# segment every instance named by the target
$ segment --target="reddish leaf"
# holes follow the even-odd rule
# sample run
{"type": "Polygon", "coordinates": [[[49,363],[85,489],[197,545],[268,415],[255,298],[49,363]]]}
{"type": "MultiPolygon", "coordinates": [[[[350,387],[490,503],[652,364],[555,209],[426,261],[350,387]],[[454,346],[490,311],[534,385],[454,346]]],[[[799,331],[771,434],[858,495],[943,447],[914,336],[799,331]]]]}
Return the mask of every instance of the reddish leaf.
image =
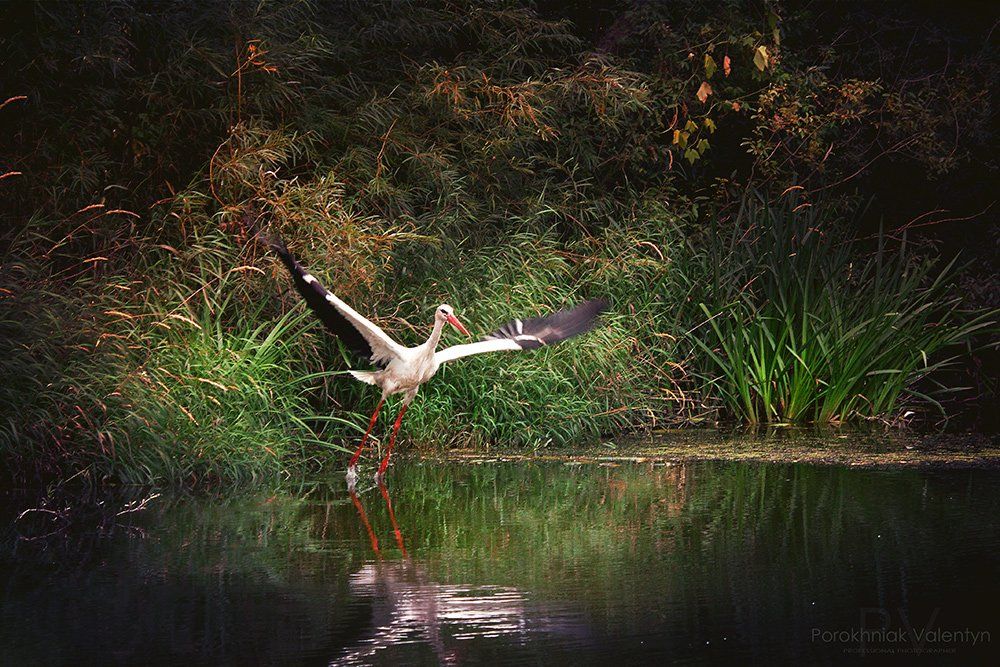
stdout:
{"type": "Polygon", "coordinates": [[[705,103],[707,99],[712,93],[712,88],[707,81],[703,81],[696,94],[696,95],[700,102],[705,103]]]}
{"type": "Polygon", "coordinates": [[[725,54],[723,61],[723,68],[724,74],[727,78],[730,74],[731,70],[731,61],[729,56],[725,54]]]}

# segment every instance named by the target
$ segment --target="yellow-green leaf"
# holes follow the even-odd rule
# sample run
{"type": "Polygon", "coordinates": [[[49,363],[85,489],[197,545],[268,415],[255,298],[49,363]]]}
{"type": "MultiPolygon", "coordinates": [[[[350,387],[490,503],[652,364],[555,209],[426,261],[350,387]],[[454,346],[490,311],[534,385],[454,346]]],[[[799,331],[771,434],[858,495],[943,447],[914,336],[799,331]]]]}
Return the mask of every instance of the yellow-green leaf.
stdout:
{"type": "Polygon", "coordinates": [[[753,61],[755,66],[762,72],[766,69],[768,62],[768,54],[766,46],[762,45],[756,49],[753,61]]]}
{"type": "Polygon", "coordinates": [[[706,74],[706,79],[711,79],[714,74],[717,70],[717,65],[715,61],[711,55],[705,53],[704,62],[704,66],[706,74]]]}
{"type": "Polygon", "coordinates": [[[684,154],[684,156],[692,165],[699,157],[698,152],[692,149],[687,149],[684,154]]]}
{"type": "Polygon", "coordinates": [[[698,128],[697,124],[693,120],[689,119],[686,123],[684,129],[688,132],[695,132],[698,128]]]}
{"type": "Polygon", "coordinates": [[[709,142],[705,139],[700,139],[695,148],[702,154],[709,148],[709,142]]]}
{"type": "Polygon", "coordinates": [[[716,125],[711,118],[705,118],[703,122],[704,127],[712,134],[716,129],[716,125]]]}
{"type": "Polygon", "coordinates": [[[685,148],[687,145],[687,141],[689,136],[689,132],[679,132],[679,139],[678,143],[681,148],[685,148]]]}

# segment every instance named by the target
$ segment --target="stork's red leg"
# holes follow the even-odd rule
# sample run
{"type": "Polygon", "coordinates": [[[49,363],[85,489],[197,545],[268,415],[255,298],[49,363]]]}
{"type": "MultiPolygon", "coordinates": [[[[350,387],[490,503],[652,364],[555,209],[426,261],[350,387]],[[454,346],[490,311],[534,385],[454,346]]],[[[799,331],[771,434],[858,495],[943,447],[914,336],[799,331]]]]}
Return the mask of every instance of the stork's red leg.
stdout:
{"type": "Polygon", "coordinates": [[[384,474],[388,466],[399,428],[404,415],[409,405],[404,403],[395,421],[391,435],[387,453],[380,466],[377,475],[380,479],[384,474]]]}
{"type": "Polygon", "coordinates": [[[349,464],[349,469],[355,468],[369,437],[372,430],[377,421],[377,418],[384,402],[385,398],[384,395],[378,403],[372,416],[370,422],[358,448],[352,458],[349,464]]]}

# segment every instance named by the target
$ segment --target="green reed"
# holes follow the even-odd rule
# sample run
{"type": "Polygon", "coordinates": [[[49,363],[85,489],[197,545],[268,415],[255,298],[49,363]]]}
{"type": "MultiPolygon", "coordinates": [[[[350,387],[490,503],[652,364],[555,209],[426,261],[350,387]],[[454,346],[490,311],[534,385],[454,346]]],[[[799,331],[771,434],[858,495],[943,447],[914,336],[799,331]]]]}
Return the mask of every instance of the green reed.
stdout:
{"type": "Polygon", "coordinates": [[[993,313],[966,314],[959,310],[961,299],[950,286],[955,261],[940,267],[879,235],[872,248],[836,232],[844,227],[827,223],[814,207],[795,213],[791,204],[774,208],[747,200],[728,232],[709,235],[698,263],[704,286],[696,287],[700,321],[689,334],[700,355],[702,373],[729,411],[750,422],[836,422],[859,418],[891,417],[909,397],[935,400],[921,391],[921,381],[949,364],[953,354],[979,330],[994,325],[993,313]]]}

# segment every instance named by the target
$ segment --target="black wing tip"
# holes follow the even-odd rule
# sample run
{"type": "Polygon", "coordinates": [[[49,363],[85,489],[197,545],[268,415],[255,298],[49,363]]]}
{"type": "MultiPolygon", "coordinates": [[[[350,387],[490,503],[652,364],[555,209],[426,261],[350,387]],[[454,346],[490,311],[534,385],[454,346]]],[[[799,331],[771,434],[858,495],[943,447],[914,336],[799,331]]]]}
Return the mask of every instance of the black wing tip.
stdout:
{"type": "Polygon", "coordinates": [[[575,318],[596,318],[606,312],[610,307],[610,303],[606,298],[600,297],[579,302],[561,309],[549,315],[537,319],[548,319],[557,316],[567,316],[571,315],[575,318]]]}
{"type": "Polygon", "coordinates": [[[582,302],[572,307],[559,312],[554,316],[562,316],[558,324],[554,321],[557,336],[551,342],[553,343],[588,332],[594,328],[598,323],[600,316],[610,308],[609,302],[603,297],[582,302]]]}
{"type": "Polygon", "coordinates": [[[592,330],[596,325],[600,316],[610,308],[608,300],[601,298],[584,301],[545,316],[524,320],[515,320],[486,336],[483,340],[498,339],[512,339],[522,350],[533,350],[547,345],[551,345],[592,330]]]}
{"type": "Polygon", "coordinates": [[[286,244],[280,235],[276,232],[271,230],[270,218],[267,214],[260,212],[254,207],[250,206],[244,212],[240,220],[244,232],[251,241],[257,241],[269,247],[283,257],[290,254],[286,244]]]}
{"type": "Polygon", "coordinates": [[[370,344],[358,328],[353,324],[327,300],[328,292],[325,287],[313,277],[308,272],[288,249],[282,237],[276,233],[260,235],[259,239],[273,249],[292,276],[293,284],[308,306],[324,324],[327,329],[341,340],[352,355],[358,360],[382,368],[385,364],[376,363],[371,360],[373,352],[370,344]]]}
{"type": "Polygon", "coordinates": [[[279,234],[273,232],[271,233],[260,233],[260,240],[282,257],[290,256],[291,254],[284,240],[279,234]]]}
{"type": "Polygon", "coordinates": [[[593,311],[595,319],[610,309],[610,302],[604,297],[584,301],[573,309],[579,309],[586,308],[593,311]]]}
{"type": "Polygon", "coordinates": [[[281,261],[292,274],[294,276],[299,276],[305,272],[295,257],[288,248],[283,238],[278,233],[261,234],[259,237],[260,241],[267,245],[278,257],[281,261]]]}

